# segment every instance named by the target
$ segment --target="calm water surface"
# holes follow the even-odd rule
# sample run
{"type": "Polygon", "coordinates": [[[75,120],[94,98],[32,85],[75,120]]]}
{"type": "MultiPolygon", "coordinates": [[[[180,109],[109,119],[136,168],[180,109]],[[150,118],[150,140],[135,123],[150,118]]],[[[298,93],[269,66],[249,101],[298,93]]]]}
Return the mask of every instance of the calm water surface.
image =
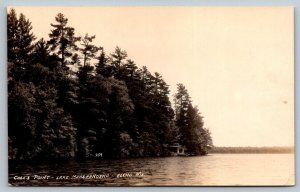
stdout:
{"type": "Polygon", "coordinates": [[[175,185],[193,185],[202,186],[219,185],[223,186],[228,185],[294,185],[294,154],[211,154],[207,156],[195,157],[175,157],[153,158],[145,158],[121,160],[97,160],[82,162],[74,162],[46,165],[10,164],[9,171],[10,171],[9,180],[12,185],[81,185],[85,186],[98,185],[102,186],[129,185],[135,186],[144,185],[172,186],[175,185]],[[44,176],[49,176],[48,179],[36,179],[33,175],[44,176]],[[90,178],[96,175],[99,177],[95,179],[90,178]],[[14,178],[22,178],[26,180],[18,180],[14,178]]]}

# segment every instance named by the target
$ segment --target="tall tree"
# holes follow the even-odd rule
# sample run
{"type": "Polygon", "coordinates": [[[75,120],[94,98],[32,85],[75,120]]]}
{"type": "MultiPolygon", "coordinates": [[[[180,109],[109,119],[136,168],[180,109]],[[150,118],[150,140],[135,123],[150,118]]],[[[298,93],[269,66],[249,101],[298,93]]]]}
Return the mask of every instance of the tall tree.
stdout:
{"type": "Polygon", "coordinates": [[[208,129],[204,128],[204,125],[203,118],[199,112],[198,108],[191,105],[189,105],[187,113],[187,123],[188,123],[187,127],[188,133],[187,135],[189,139],[186,141],[186,145],[190,151],[191,154],[200,155],[206,155],[211,147],[212,147],[212,142],[210,133],[208,129]]]}
{"type": "Polygon", "coordinates": [[[191,103],[190,98],[190,97],[187,90],[183,84],[179,83],[178,85],[177,83],[177,93],[176,93],[174,98],[175,108],[175,112],[177,120],[180,114],[180,113],[184,113],[182,114],[185,115],[187,111],[189,104],[191,103]]]}
{"type": "Polygon", "coordinates": [[[7,42],[8,50],[7,48],[8,54],[8,62],[14,62],[14,63],[18,60],[16,59],[17,53],[18,53],[20,48],[18,43],[19,33],[19,22],[17,16],[17,15],[14,9],[10,9],[10,11],[7,15],[7,42]]]}
{"type": "Polygon", "coordinates": [[[100,48],[90,43],[95,39],[95,35],[91,36],[90,37],[87,33],[83,39],[82,37],[81,44],[82,48],[79,48],[79,49],[83,56],[83,67],[87,65],[88,65],[90,60],[95,58],[96,54],[99,50],[100,48]]]}
{"type": "Polygon", "coordinates": [[[79,48],[80,53],[83,55],[83,66],[80,67],[78,73],[79,80],[83,85],[87,80],[87,79],[91,77],[94,67],[90,65],[90,60],[94,59],[96,56],[97,51],[98,53],[99,48],[92,44],[92,42],[95,38],[95,35],[91,36],[90,37],[87,33],[83,39],[82,37],[81,44],[81,48],[79,48]]]}
{"type": "Polygon", "coordinates": [[[113,68],[112,67],[109,63],[110,59],[106,54],[103,47],[100,47],[100,56],[98,58],[98,63],[96,65],[96,73],[101,75],[105,77],[111,77],[113,68]]]}
{"type": "Polygon", "coordinates": [[[120,79],[121,78],[123,74],[121,73],[123,72],[122,67],[124,64],[126,60],[127,56],[127,52],[124,50],[123,50],[117,46],[115,49],[115,50],[110,56],[110,63],[112,67],[113,75],[116,79],[120,79]]]}
{"type": "Polygon", "coordinates": [[[11,9],[7,17],[7,22],[8,48],[8,61],[12,63],[12,68],[13,74],[16,80],[18,80],[24,76],[26,68],[29,64],[29,62],[32,58],[32,53],[34,46],[33,42],[35,39],[35,37],[31,31],[32,29],[31,22],[26,18],[24,14],[20,13],[19,19],[17,19],[17,15],[14,9],[11,9]]]}
{"type": "Polygon", "coordinates": [[[33,63],[47,64],[48,62],[49,54],[50,56],[49,50],[49,46],[46,41],[42,38],[35,44],[34,52],[34,56],[32,60],[33,63]]]}
{"type": "Polygon", "coordinates": [[[31,22],[27,19],[26,19],[25,15],[21,13],[19,17],[18,28],[19,26],[19,38],[18,36],[19,41],[18,43],[20,48],[19,51],[18,55],[18,59],[19,63],[24,64],[30,61],[31,59],[31,54],[34,48],[34,46],[33,42],[36,38],[31,31],[32,29],[31,22]]]}
{"type": "Polygon", "coordinates": [[[50,71],[57,70],[55,69],[59,68],[58,57],[55,55],[51,55],[50,52],[49,45],[42,37],[35,45],[34,50],[32,56],[32,61],[30,61],[34,64],[36,64],[38,63],[50,69],[50,71]]]}
{"type": "Polygon", "coordinates": [[[201,133],[203,130],[203,117],[201,116],[200,115],[197,108],[195,108],[190,104],[188,107],[186,118],[187,120],[187,124],[185,134],[184,136],[186,137],[185,142],[185,144],[191,154],[200,154],[202,153],[202,149],[201,142],[203,138],[201,138],[201,133]]]}
{"type": "Polygon", "coordinates": [[[186,143],[188,133],[187,124],[187,113],[189,105],[191,104],[190,97],[187,90],[183,84],[177,84],[177,93],[175,94],[174,101],[175,109],[176,125],[179,129],[179,136],[180,140],[184,143],[186,143]]]}
{"type": "Polygon", "coordinates": [[[168,86],[159,73],[155,72],[154,77],[152,81],[153,87],[152,99],[152,103],[151,105],[154,110],[154,114],[157,114],[155,118],[153,123],[158,126],[157,127],[157,137],[164,143],[168,143],[171,132],[171,128],[174,115],[174,112],[171,106],[171,103],[168,95],[170,91],[168,86]]]}
{"type": "Polygon", "coordinates": [[[204,128],[203,116],[202,118],[197,107],[193,107],[187,90],[183,84],[177,84],[177,92],[174,99],[175,103],[176,117],[176,125],[179,130],[179,143],[187,147],[188,153],[196,155],[203,155],[207,154],[212,145],[212,142],[209,130],[204,128]]]}
{"type": "Polygon", "coordinates": [[[72,51],[78,49],[76,42],[80,40],[80,37],[76,37],[75,34],[75,29],[71,27],[67,26],[68,22],[68,20],[62,13],[58,13],[55,19],[57,23],[58,24],[51,24],[52,28],[53,26],[54,28],[49,35],[50,39],[48,42],[50,46],[51,51],[55,53],[60,56],[60,61],[63,68],[66,68],[66,65],[69,64],[67,61],[68,58],[72,57],[72,51]]]}

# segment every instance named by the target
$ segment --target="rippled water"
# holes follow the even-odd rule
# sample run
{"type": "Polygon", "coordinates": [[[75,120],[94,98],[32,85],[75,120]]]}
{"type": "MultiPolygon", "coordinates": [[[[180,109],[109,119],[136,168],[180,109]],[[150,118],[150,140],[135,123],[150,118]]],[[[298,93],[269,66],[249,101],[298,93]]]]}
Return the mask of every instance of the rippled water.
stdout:
{"type": "Polygon", "coordinates": [[[211,154],[207,156],[195,157],[175,157],[153,158],[145,158],[121,160],[97,160],[82,162],[74,162],[46,165],[10,164],[9,169],[9,180],[12,185],[77,185],[90,186],[96,185],[105,186],[126,185],[134,186],[147,185],[170,186],[192,185],[203,186],[220,185],[218,186],[235,185],[294,185],[294,154],[211,154]],[[37,179],[37,176],[49,176],[48,179],[37,179]],[[16,178],[25,180],[16,180],[16,178]]]}

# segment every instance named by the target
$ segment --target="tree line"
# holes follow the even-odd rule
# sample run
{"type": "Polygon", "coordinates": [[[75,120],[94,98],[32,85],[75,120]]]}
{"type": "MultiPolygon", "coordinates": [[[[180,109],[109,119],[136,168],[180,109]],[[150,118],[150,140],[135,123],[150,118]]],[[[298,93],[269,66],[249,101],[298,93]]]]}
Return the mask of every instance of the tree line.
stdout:
{"type": "Polygon", "coordinates": [[[210,153],[294,153],[294,148],[292,147],[215,147],[214,145],[210,151],[210,153]]]}
{"type": "Polygon", "coordinates": [[[107,54],[104,48],[93,44],[95,36],[87,34],[83,37],[76,36],[74,28],[68,25],[68,19],[61,13],[56,15],[48,40],[38,39],[32,32],[32,24],[22,12],[18,17],[16,10],[12,9],[7,13],[8,57],[8,125],[9,159],[54,159],[85,158],[94,157],[96,153],[102,153],[105,158],[114,158],[160,156],[171,155],[168,146],[176,143],[186,147],[189,154],[194,155],[205,155],[212,146],[212,141],[209,130],[204,127],[203,119],[197,107],[193,106],[187,90],[183,84],[177,84],[177,92],[174,97],[174,110],[172,107],[169,96],[169,87],[160,74],[156,72],[152,75],[145,65],[141,69],[129,58],[125,50],[118,47],[111,53],[107,54]]]}

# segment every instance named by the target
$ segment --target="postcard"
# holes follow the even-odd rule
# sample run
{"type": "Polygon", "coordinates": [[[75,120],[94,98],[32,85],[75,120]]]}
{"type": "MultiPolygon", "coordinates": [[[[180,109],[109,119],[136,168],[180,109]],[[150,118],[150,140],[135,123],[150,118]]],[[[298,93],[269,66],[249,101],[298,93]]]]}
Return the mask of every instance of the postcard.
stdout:
{"type": "Polygon", "coordinates": [[[8,99],[8,143],[9,185],[14,186],[291,186],[295,184],[294,127],[294,7],[158,7],[36,7],[12,6],[7,8],[7,67],[8,99]]]}

